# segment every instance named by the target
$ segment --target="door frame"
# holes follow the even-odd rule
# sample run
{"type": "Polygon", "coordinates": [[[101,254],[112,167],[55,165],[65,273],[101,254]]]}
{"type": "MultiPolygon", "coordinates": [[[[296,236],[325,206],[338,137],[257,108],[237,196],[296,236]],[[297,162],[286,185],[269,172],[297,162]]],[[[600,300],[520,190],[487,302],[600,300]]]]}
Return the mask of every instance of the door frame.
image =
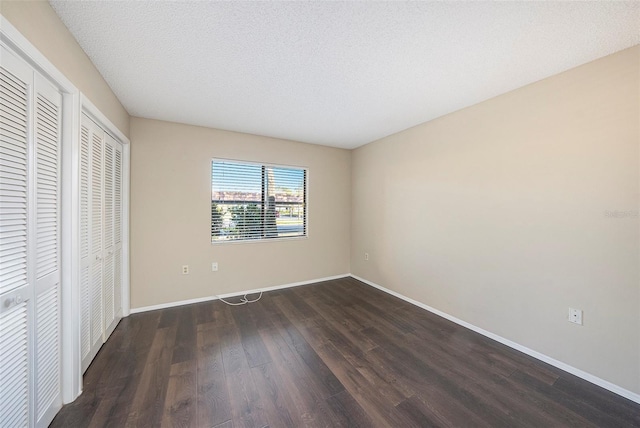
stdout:
{"type": "Polygon", "coordinates": [[[80,128],[81,116],[83,109],[123,145],[122,203],[123,283],[122,296],[123,318],[130,314],[129,285],[129,226],[130,140],[107,118],[101,113],[93,103],[33,45],[0,13],[0,42],[51,82],[62,93],[62,140],[61,155],[62,159],[61,186],[61,321],[62,398],[64,405],[73,401],[82,393],[82,379],[80,341],[80,299],[79,282],[80,260],[79,248],[80,214],[79,192],[80,128]]]}
{"type": "MultiPolygon", "coordinates": [[[[107,133],[111,135],[116,141],[122,145],[122,213],[122,244],[123,260],[122,297],[122,316],[127,317],[130,313],[130,291],[129,258],[129,207],[130,203],[129,199],[130,189],[130,140],[81,92],[80,97],[81,103],[80,120],[82,112],[87,115],[107,133]]],[[[76,183],[79,184],[79,175],[76,183]]],[[[78,190],[75,195],[80,195],[78,190]]],[[[77,229],[79,232],[79,221],[77,229]]],[[[78,198],[78,208],[79,206],[79,196],[78,198]]],[[[78,253],[78,263],[80,261],[78,253]]]]}

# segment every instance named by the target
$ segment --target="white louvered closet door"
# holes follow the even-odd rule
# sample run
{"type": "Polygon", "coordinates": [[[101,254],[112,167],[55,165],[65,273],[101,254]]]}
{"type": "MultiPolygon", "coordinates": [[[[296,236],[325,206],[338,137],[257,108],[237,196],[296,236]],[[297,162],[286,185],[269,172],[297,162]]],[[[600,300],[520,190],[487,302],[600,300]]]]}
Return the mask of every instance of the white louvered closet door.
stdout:
{"type": "Polygon", "coordinates": [[[53,86],[5,48],[0,46],[1,96],[0,173],[0,426],[48,426],[61,406],[60,250],[60,156],[61,134],[61,95],[53,86]]]}
{"type": "Polygon", "coordinates": [[[40,76],[35,77],[35,164],[35,253],[36,258],[35,271],[35,342],[34,346],[35,366],[35,406],[36,426],[47,426],[61,407],[62,403],[60,387],[61,383],[60,278],[60,178],[61,115],[62,99],[60,93],[50,84],[40,76]]]}
{"type": "Polygon", "coordinates": [[[80,285],[81,303],[81,335],[82,369],[86,369],[100,348],[103,342],[104,323],[103,316],[103,226],[103,176],[104,172],[103,163],[103,155],[105,136],[104,131],[83,114],[81,128],[80,178],[81,260],[80,285]]]}
{"type": "Polygon", "coordinates": [[[81,351],[82,371],[86,370],[90,360],[91,344],[91,304],[90,271],[91,267],[90,254],[90,167],[91,142],[92,131],[84,115],[81,124],[80,153],[80,245],[80,311],[81,337],[80,341],[81,351]]]}
{"type": "Polygon", "coordinates": [[[122,169],[123,163],[122,146],[89,117],[83,114],[81,124],[80,159],[80,249],[81,351],[83,372],[87,368],[104,342],[115,328],[122,316],[122,169]]]}
{"type": "Polygon", "coordinates": [[[114,162],[115,142],[108,134],[105,139],[104,152],[104,177],[103,181],[104,185],[103,189],[104,193],[104,217],[103,215],[104,226],[103,233],[104,241],[103,288],[103,305],[104,327],[107,332],[110,332],[116,318],[115,307],[114,266],[114,199],[114,162]]]}
{"type": "Polygon", "coordinates": [[[91,219],[90,234],[91,250],[90,287],[91,309],[91,347],[93,356],[98,351],[103,342],[103,333],[104,329],[103,318],[103,293],[102,289],[103,273],[103,193],[102,183],[103,175],[103,163],[104,133],[96,131],[92,134],[90,162],[91,166],[91,219]]]}
{"type": "Polygon", "coordinates": [[[122,263],[121,240],[121,208],[122,204],[121,181],[122,151],[121,145],[114,139],[106,133],[104,151],[104,206],[104,269],[103,279],[104,313],[105,339],[112,333],[122,316],[121,309],[121,296],[122,274],[121,269],[122,263]]]}
{"type": "Polygon", "coordinates": [[[31,149],[29,142],[31,124],[30,115],[33,71],[4,48],[0,48],[0,223],[0,426],[28,426],[30,421],[30,336],[29,328],[32,315],[32,283],[29,277],[29,223],[28,219],[30,191],[29,164],[31,149]]]}
{"type": "Polygon", "coordinates": [[[114,224],[113,228],[114,234],[114,304],[115,319],[108,331],[107,337],[123,316],[122,299],[123,271],[122,272],[123,262],[122,239],[122,209],[123,205],[122,200],[122,178],[123,156],[123,150],[122,145],[114,141],[114,166],[113,173],[114,197],[113,210],[114,224]]]}

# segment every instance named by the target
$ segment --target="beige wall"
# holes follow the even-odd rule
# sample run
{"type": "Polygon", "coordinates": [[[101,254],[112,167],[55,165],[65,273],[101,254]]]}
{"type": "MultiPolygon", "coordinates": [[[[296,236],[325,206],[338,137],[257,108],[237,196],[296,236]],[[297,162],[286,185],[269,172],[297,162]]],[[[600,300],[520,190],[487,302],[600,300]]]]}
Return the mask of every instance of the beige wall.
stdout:
{"type": "Polygon", "coordinates": [[[270,138],[133,117],[131,122],[131,304],[133,308],[279,285],[349,273],[350,223],[350,151],[270,138]],[[305,239],[285,240],[269,242],[210,244],[211,161],[213,157],[308,167],[309,237],[305,239]],[[190,275],[181,275],[181,265],[190,265],[190,275]],[[213,261],[219,262],[219,272],[211,272],[210,266],[213,261]]]}
{"type": "Polygon", "coordinates": [[[351,272],[473,324],[640,394],[639,180],[640,111],[639,46],[615,54],[359,148],[352,153],[352,233],[351,272]],[[568,307],[584,309],[584,326],[567,322],[568,307]],[[606,212],[619,211],[621,218],[607,217],[606,212]],[[370,253],[370,261],[364,261],[363,252],[370,253]]]}
{"type": "Polygon", "coordinates": [[[112,91],[46,1],[0,1],[0,12],[64,74],[132,141],[131,238],[131,300],[133,308],[339,275],[350,272],[640,394],[640,244],[639,240],[640,48],[635,47],[351,151],[138,118],[130,118],[112,91]],[[210,160],[213,156],[309,167],[309,238],[301,240],[217,245],[209,244],[210,160]],[[584,327],[566,322],[568,306],[584,309],[584,327]],[[190,264],[191,275],[180,275],[181,265],[190,264]],[[210,262],[218,261],[220,272],[210,273],[210,262]]]}
{"type": "Polygon", "coordinates": [[[129,137],[129,115],[95,67],[71,34],[46,1],[11,1],[1,0],[0,5],[0,13],[26,38],[87,97],[125,135],[129,137]]]}

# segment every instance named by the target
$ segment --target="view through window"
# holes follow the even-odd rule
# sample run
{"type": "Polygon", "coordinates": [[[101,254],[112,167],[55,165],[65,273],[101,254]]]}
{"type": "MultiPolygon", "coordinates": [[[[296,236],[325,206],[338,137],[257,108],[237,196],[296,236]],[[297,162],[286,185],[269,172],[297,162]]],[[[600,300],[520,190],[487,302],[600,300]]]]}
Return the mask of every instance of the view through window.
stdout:
{"type": "Polygon", "coordinates": [[[295,237],[306,236],[306,187],[307,171],[301,168],[268,165],[235,161],[213,159],[212,164],[211,237],[213,242],[295,237]]]}

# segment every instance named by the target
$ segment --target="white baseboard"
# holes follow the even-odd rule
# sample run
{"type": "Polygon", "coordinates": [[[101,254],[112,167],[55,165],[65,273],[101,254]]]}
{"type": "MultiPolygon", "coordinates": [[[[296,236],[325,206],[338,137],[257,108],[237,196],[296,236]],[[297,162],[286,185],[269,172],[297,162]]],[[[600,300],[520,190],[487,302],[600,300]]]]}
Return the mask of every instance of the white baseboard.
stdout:
{"type": "Polygon", "coordinates": [[[132,314],[197,303],[238,296],[294,287],[343,278],[350,277],[437,315],[505,345],[574,375],[637,403],[640,403],[640,395],[589,373],[548,356],[481,328],[427,305],[353,274],[345,274],[304,281],[225,294],[173,302],[130,309],[132,314]]]}
{"type": "Polygon", "coordinates": [[[315,279],[281,285],[254,289],[243,291],[225,294],[208,296],[199,298],[172,302],[136,308],[131,308],[130,313],[132,314],[156,310],[191,304],[227,298],[231,297],[240,296],[262,292],[266,292],[281,289],[289,288],[343,278],[352,276],[349,273],[340,275],[315,279]]]}
{"type": "Polygon", "coordinates": [[[495,334],[434,308],[377,284],[352,274],[350,276],[357,280],[403,300],[471,330],[530,356],[574,375],[637,403],[640,403],[640,394],[635,393],[589,373],[519,344],[495,334]]]}

